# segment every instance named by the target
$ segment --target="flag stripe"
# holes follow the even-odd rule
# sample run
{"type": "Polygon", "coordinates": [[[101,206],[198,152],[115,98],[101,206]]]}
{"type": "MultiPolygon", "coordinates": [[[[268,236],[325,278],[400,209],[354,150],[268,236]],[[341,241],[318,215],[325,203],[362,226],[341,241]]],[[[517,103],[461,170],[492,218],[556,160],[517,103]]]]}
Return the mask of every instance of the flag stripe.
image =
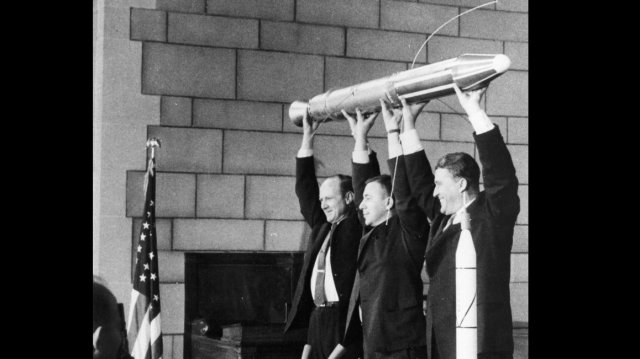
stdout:
{"type": "Polygon", "coordinates": [[[151,342],[155,342],[162,334],[161,329],[161,323],[160,316],[158,315],[151,321],[150,330],[150,334],[151,342]]]}
{"type": "MultiPolygon", "coordinates": [[[[127,331],[128,333],[131,329],[131,325],[133,320],[133,318],[135,311],[136,306],[130,304],[130,309],[127,321],[127,331]]],[[[130,303],[136,303],[138,298],[140,294],[137,290],[133,289],[131,294],[131,298],[130,303]]]]}
{"type": "Polygon", "coordinates": [[[138,330],[138,334],[133,347],[131,354],[133,356],[137,359],[140,358],[145,358],[150,342],[149,339],[149,323],[148,312],[146,312],[144,317],[138,330]]]}

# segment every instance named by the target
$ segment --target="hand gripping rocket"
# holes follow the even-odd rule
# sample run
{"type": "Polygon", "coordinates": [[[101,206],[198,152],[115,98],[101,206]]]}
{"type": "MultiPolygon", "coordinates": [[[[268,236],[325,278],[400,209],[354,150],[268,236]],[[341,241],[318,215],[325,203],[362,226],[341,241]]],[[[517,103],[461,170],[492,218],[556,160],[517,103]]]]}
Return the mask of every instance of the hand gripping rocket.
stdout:
{"type": "Polygon", "coordinates": [[[400,98],[404,98],[408,104],[424,102],[436,98],[454,94],[453,84],[457,84],[462,91],[472,90],[488,86],[489,82],[501,75],[509,68],[511,62],[507,56],[500,54],[463,54],[458,57],[399,72],[389,76],[338,89],[333,89],[312,98],[308,102],[294,101],[291,105],[289,111],[289,118],[296,126],[301,127],[303,117],[306,111],[310,119],[317,121],[346,120],[340,111],[344,109],[347,113],[354,114],[357,107],[365,114],[380,111],[379,98],[386,99],[392,106],[397,108],[401,106],[400,98]]]}

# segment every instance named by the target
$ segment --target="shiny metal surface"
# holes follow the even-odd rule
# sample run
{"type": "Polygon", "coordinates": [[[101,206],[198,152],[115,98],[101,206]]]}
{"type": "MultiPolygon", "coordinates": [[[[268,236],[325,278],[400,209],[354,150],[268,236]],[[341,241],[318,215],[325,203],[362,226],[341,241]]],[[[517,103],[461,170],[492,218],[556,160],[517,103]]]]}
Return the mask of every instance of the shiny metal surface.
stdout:
{"type": "Polygon", "coordinates": [[[340,110],[344,109],[347,113],[355,114],[355,109],[359,108],[365,114],[380,111],[379,98],[385,99],[394,107],[401,107],[400,98],[405,98],[408,104],[424,102],[436,98],[450,95],[455,93],[452,85],[457,84],[463,91],[485,87],[509,68],[510,62],[507,56],[500,54],[463,54],[458,57],[396,73],[389,76],[338,89],[333,89],[312,98],[308,102],[294,101],[289,110],[289,118],[297,126],[302,126],[302,119],[306,111],[313,121],[345,120],[340,110]]]}

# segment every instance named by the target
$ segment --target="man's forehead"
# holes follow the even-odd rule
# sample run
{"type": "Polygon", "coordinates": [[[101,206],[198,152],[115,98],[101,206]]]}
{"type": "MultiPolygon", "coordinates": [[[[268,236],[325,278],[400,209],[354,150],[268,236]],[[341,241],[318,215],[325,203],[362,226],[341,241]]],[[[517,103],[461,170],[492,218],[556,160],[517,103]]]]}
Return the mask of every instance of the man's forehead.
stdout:
{"type": "Polygon", "coordinates": [[[320,187],[320,191],[324,192],[325,191],[334,192],[339,190],[339,183],[337,178],[333,177],[332,178],[328,178],[324,181],[320,187]]]}
{"type": "Polygon", "coordinates": [[[444,179],[448,178],[453,179],[453,177],[452,172],[445,168],[437,168],[435,171],[434,175],[436,178],[437,179],[444,179]]]}
{"type": "Polygon", "coordinates": [[[384,194],[384,190],[382,186],[379,182],[371,182],[366,185],[364,192],[364,194],[374,195],[375,194],[380,195],[384,194]]]}

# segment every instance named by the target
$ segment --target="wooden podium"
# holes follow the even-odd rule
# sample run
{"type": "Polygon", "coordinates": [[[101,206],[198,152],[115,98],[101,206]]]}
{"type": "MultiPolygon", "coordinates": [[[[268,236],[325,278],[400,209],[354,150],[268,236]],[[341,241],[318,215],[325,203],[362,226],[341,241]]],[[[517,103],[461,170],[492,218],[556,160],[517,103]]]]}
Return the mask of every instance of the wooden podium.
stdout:
{"type": "Polygon", "coordinates": [[[284,324],[262,325],[249,325],[237,323],[222,327],[223,333],[219,339],[211,338],[193,333],[191,335],[191,359],[299,359],[306,339],[306,331],[302,330],[293,331],[287,334],[283,333],[284,324]]]}

